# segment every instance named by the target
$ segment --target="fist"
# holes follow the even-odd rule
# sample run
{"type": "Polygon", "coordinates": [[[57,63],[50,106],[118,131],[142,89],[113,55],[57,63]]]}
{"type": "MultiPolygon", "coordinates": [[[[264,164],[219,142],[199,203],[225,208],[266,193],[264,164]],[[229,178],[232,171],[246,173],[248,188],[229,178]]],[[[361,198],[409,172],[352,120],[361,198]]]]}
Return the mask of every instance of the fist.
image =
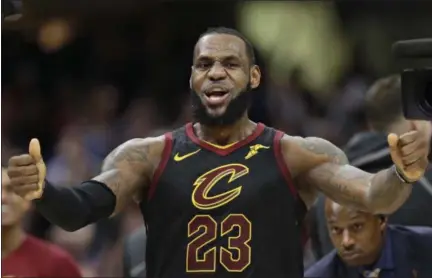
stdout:
{"type": "Polygon", "coordinates": [[[413,130],[400,136],[393,134],[388,134],[388,145],[389,143],[391,157],[399,172],[407,181],[414,182],[420,179],[424,174],[428,165],[428,157],[430,149],[430,144],[431,136],[424,131],[417,128],[416,124],[412,123],[413,130]]]}
{"type": "Polygon", "coordinates": [[[39,198],[42,196],[43,187],[46,174],[46,167],[41,155],[41,150],[39,141],[36,139],[31,139],[29,146],[29,154],[25,154],[11,157],[8,164],[8,176],[9,176],[12,189],[16,194],[27,200],[31,200],[39,198]]]}

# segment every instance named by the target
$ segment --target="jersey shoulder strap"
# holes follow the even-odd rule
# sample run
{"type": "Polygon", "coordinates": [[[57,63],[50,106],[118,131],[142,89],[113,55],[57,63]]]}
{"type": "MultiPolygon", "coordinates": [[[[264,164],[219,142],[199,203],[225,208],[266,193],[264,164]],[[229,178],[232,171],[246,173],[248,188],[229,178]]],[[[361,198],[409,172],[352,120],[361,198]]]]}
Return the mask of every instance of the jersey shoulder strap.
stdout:
{"type": "Polygon", "coordinates": [[[159,163],[156,169],[153,174],[149,188],[147,196],[147,199],[150,199],[153,195],[157,184],[167,164],[171,154],[173,146],[173,132],[168,132],[164,134],[165,143],[159,163]]]}
{"type": "Polygon", "coordinates": [[[282,147],[282,143],[281,141],[285,134],[284,132],[273,128],[267,128],[273,130],[274,134],[273,139],[273,145],[274,155],[276,159],[280,172],[282,175],[290,190],[296,200],[296,210],[297,220],[301,223],[304,219],[304,217],[307,212],[307,207],[301,198],[299,194],[291,173],[289,169],[289,165],[285,161],[282,147]]]}

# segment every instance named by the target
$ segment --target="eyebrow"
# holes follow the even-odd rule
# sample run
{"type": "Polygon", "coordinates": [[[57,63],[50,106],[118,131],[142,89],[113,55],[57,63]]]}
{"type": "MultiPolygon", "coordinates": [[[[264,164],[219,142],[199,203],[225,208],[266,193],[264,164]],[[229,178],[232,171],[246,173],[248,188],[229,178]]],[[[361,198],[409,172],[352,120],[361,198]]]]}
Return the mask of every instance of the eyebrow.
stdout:
{"type": "MultiPolygon", "coordinates": [[[[349,220],[360,220],[364,219],[362,217],[362,215],[355,215],[350,217],[349,216],[349,220]]],[[[338,221],[336,220],[329,219],[328,218],[327,223],[332,224],[333,224],[338,221]]]]}
{"type": "Polygon", "coordinates": [[[350,219],[351,220],[359,220],[363,218],[361,215],[353,215],[355,216],[351,216],[350,219]]]}
{"type": "MultiPolygon", "coordinates": [[[[221,58],[223,59],[221,60],[239,60],[240,62],[241,58],[240,57],[233,55],[229,55],[221,58]]],[[[213,60],[215,59],[207,55],[200,55],[202,56],[198,56],[196,60],[213,60]]]]}

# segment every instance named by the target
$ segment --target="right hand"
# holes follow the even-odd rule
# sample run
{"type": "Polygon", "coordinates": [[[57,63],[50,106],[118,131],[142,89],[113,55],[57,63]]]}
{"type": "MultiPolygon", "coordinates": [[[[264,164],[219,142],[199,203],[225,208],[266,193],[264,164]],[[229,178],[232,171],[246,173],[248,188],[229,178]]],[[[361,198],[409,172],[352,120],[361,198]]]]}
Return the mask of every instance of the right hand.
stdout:
{"type": "Polygon", "coordinates": [[[8,164],[8,175],[10,179],[12,190],[18,195],[27,200],[39,199],[42,195],[46,173],[46,167],[41,155],[41,148],[38,139],[31,139],[29,146],[29,154],[25,154],[11,157],[8,164]]]}

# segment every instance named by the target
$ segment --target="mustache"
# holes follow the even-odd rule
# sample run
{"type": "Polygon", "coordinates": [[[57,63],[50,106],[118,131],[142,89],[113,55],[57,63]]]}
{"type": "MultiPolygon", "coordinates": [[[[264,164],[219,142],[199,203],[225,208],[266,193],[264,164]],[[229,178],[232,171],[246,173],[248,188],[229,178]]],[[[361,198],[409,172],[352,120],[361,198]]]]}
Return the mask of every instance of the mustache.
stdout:
{"type": "MultiPolygon", "coordinates": [[[[193,116],[194,120],[202,124],[209,126],[215,127],[228,126],[233,124],[247,113],[248,110],[251,105],[253,98],[252,90],[250,88],[250,82],[238,93],[236,97],[232,98],[228,104],[226,110],[222,115],[216,116],[210,115],[207,111],[207,107],[203,103],[200,96],[204,90],[198,93],[198,92],[191,90],[191,100],[193,116]]],[[[215,86],[214,84],[211,85],[215,86]]]]}

